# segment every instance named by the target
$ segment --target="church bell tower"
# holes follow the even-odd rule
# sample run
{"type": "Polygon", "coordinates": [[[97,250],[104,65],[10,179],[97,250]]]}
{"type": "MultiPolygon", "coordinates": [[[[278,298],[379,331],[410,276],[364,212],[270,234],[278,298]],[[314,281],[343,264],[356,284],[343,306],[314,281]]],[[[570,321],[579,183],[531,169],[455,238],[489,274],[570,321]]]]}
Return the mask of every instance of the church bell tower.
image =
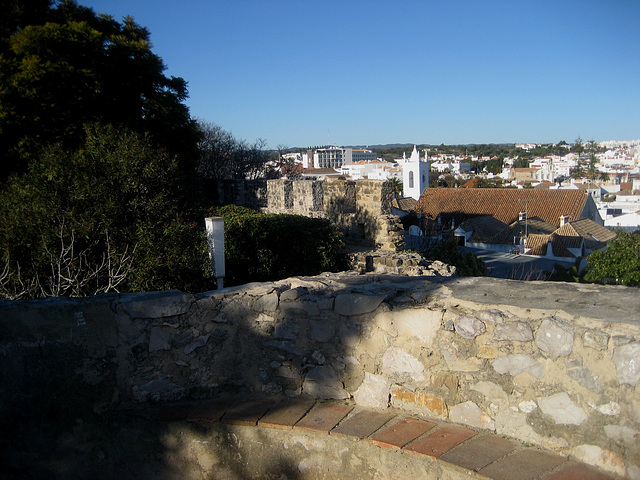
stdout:
{"type": "Polygon", "coordinates": [[[416,146],[414,146],[410,159],[406,159],[403,165],[403,189],[404,197],[410,197],[418,200],[424,190],[429,184],[429,168],[428,155],[426,149],[424,158],[421,158],[416,146]]]}

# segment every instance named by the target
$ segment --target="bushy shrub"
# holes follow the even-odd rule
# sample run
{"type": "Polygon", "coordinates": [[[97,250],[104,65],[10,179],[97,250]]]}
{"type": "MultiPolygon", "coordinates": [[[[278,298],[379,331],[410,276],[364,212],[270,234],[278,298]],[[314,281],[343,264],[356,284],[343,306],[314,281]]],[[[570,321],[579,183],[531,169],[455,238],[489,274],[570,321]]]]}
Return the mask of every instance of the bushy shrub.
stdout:
{"type": "Polygon", "coordinates": [[[630,233],[623,230],[618,230],[616,239],[609,244],[607,249],[594,252],[587,257],[587,265],[584,277],[585,281],[597,283],[608,283],[619,284],[636,287],[640,286],[640,229],[630,233]]]}
{"type": "Polygon", "coordinates": [[[210,210],[209,216],[222,216],[225,221],[225,232],[226,270],[225,285],[236,285],[254,281],[265,281],[286,278],[291,276],[316,275],[325,271],[338,271],[343,268],[341,252],[342,242],[341,234],[334,229],[328,220],[311,218],[295,215],[273,214],[264,214],[244,207],[232,206],[225,206],[210,210]]]}
{"type": "Polygon", "coordinates": [[[5,219],[0,225],[0,296],[6,298],[29,298],[47,296],[82,296],[111,291],[133,291],[175,289],[200,292],[212,284],[205,271],[208,262],[203,219],[192,210],[186,208],[179,192],[179,171],[175,157],[155,148],[146,137],[118,128],[93,126],[86,129],[86,142],[80,150],[67,150],[56,145],[45,149],[42,154],[31,162],[28,174],[12,178],[0,194],[0,207],[5,219]]]}

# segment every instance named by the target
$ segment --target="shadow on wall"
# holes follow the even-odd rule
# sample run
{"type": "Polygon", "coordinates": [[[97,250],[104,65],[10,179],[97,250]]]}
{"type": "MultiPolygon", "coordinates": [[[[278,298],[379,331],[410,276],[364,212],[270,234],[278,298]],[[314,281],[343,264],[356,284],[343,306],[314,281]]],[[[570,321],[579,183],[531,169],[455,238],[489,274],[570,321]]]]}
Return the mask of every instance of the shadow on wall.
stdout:
{"type": "MultiPolygon", "coordinates": [[[[385,408],[389,405],[484,430],[573,456],[601,451],[602,466],[621,476],[640,460],[640,446],[628,429],[640,430],[640,403],[637,398],[640,327],[637,321],[638,297],[634,288],[591,285],[586,295],[582,285],[549,282],[532,289],[528,283],[486,278],[448,278],[342,273],[248,285],[190,296],[179,291],[0,303],[0,468],[4,478],[152,478],[265,478],[265,463],[274,477],[302,478],[301,466],[291,461],[294,435],[281,438],[282,448],[270,449],[270,429],[253,428],[250,441],[240,439],[236,425],[157,421],[151,407],[186,400],[304,397],[352,400],[360,407],[385,408]],[[260,472],[252,462],[258,454],[265,456],[260,472]],[[86,472],[92,463],[100,468],[101,476],[86,472]],[[124,416],[134,406],[138,415],[124,416]],[[234,458],[232,468],[223,463],[234,458]]],[[[321,451],[315,460],[327,460],[321,451]]]]}
{"type": "MultiPolygon", "coordinates": [[[[160,423],[147,416],[153,406],[168,402],[214,398],[245,398],[270,396],[348,399],[363,381],[362,364],[349,354],[371,325],[360,320],[358,315],[392,308],[384,301],[406,293],[404,308],[425,302],[427,290],[416,290],[409,277],[393,277],[398,282],[394,290],[380,289],[379,275],[362,285],[362,277],[355,276],[336,291],[328,278],[321,276],[207,292],[193,297],[176,291],[133,295],[105,295],[82,299],[56,299],[2,303],[3,320],[0,326],[0,437],[3,478],[197,478],[211,474],[218,478],[262,478],[259,472],[243,470],[242,457],[254,455],[260,440],[260,428],[252,446],[235,443],[233,431],[210,431],[202,425],[160,423]],[[142,406],[134,417],[123,416],[123,409],[142,406]],[[216,476],[216,469],[225,464],[225,475],[216,476]],[[225,443],[223,452],[213,447],[225,443]]],[[[269,450],[269,476],[299,479],[300,471],[285,456],[269,450]]],[[[366,370],[375,371],[374,357],[360,359],[372,363],[366,370]]]]}

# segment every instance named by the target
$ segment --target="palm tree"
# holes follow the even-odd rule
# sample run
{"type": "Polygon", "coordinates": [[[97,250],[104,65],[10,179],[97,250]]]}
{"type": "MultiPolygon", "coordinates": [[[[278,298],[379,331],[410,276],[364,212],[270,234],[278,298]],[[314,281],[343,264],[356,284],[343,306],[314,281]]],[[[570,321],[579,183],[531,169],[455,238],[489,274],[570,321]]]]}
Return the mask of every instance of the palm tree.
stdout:
{"type": "Polygon", "coordinates": [[[402,181],[398,178],[397,177],[393,177],[388,180],[391,184],[392,192],[395,198],[401,198],[403,191],[403,185],[402,181]]]}

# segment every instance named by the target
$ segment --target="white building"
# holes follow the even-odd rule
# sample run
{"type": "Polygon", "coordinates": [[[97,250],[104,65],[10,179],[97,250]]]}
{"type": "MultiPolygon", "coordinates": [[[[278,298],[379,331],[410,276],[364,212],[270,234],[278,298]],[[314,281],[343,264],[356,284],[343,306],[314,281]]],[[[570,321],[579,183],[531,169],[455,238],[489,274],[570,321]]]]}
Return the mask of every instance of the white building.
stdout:
{"type": "Polygon", "coordinates": [[[329,147],[318,149],[314,152],[314,158],[313,160],[314,168],[320,169],[329,168],[340,169],[344,165],[355,161],[366,160],[375,160],[377,157],[376,153],[369,150],[348,148],[333,146],[329,146],[329,147]]]}
{"type": "Polygon", "coordinates": [[[622,228],[626,230],[633,231],[640,228],[640,209],[639,211],[632,213],[623,214],[618,216],[613,216],[604,220],[604,226],[610,228],[622,228]]]}
{"type": "Polygon", "coordinates": [[[442,160],[434,161],[430,162],[430,166],[431,170],[440,173],[448,172],[457,175],[466,172],[470,170],[470,162],[463,162],[459,159],[452,160],[442,160]]]}
{"type": "Polygon", "coordinates": [[[421,158],[416,146],[414,146],[411,156],[407,159],[405,154],[399,163],[402,167],[403,171],[403,189],[404,197],[410,197],[419,200],[422,193],[429,185],[429,165],[428,156],[425,150],[425,157],[421,158]]]}
{"type": "Polygon", "coordinates": [[[371,161],[363,160],[348,163],[342,166],[341,170],[343,175],[347,176],[354,180],[367,179],[385,180],[398,175],[399,170],[397,164],[381,160],[375,160],[371,161]]]}

